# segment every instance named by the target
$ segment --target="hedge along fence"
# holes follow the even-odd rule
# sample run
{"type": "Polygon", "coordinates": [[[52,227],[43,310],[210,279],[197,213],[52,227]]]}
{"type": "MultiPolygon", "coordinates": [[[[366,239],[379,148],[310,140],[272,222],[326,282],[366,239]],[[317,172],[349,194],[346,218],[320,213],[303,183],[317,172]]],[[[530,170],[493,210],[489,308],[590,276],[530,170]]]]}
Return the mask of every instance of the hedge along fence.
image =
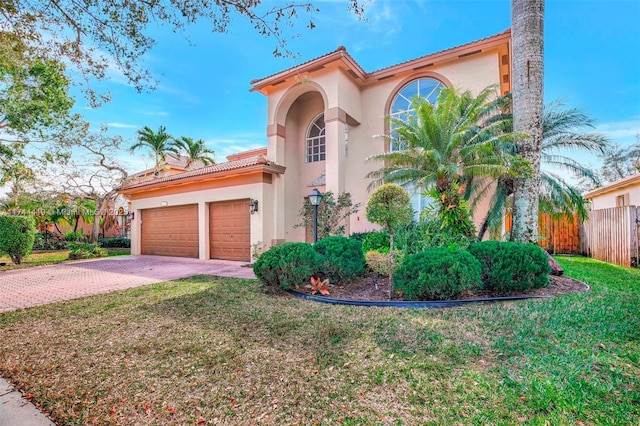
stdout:
{"type": "Polygon", "coordinates": [[[24,257],[28,256],[31,252],[35,239],[36,228],[34,218],[26,216],[0,216],[0,252],[9,256],[14,264],[21,264],[24,257]]]}

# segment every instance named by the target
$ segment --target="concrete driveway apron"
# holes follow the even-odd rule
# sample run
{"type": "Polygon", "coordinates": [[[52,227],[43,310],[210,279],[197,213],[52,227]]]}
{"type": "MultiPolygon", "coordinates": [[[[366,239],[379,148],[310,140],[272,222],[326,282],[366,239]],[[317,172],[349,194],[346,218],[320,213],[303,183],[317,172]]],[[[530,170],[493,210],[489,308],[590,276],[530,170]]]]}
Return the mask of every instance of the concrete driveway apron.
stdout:
{"type": "Polygon", "coordinates": [[[101,259],[68,262],[61,264],[0,272],[0,312],[8,311],[111,292],[190,276],[203,274],[242,278],[255,278],[252,268],[245,262],[218,260],[203,260],[184,258],[140,255],[142,256],[123,256],[101,259]]]}

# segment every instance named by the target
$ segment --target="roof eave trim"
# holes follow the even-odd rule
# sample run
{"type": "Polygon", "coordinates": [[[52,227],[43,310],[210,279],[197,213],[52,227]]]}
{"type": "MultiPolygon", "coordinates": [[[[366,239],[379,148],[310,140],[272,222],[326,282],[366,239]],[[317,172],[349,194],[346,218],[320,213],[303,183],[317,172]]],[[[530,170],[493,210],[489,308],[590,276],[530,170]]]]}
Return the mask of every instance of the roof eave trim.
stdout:
{"type": "Polygon", "coordinates": [[[367,74],[353,58],[343,49],[339,49],[335,51],[308,62],[267,77],[263,79],[251,81],[252,87],[249,92],[260,91],[276,82],[280,82],[289,78],[293,75],[300,74],[328,64],[337,61],[341,61],[350,69],[363,81],[366,79],[367,74]]]}
{"type": "Polygon", "coordinates": [[[583,195],[584,198],[589,199],[599,195],[602,195],[634,184],[635,183],[640,183],[640,173],[628,177],[612,183],[608,185],[598,188],[588,192],[583,195]]]}
{"type": "Polygon", "coordinates": [[[221,179],[256,172],[264,172],[274,174],[283,174],[287,170],[285,166],[274,164],[258,164],[250,166],[187,177],[174,179],[160,182],[156,181],[146,181],[139,184],[135,184],[131,186],[127,186],[116,189],[117,192],[123,194],[130,194],[137,193],[159,189],[165,186],[180,186],[203,181],[221,179]]]}

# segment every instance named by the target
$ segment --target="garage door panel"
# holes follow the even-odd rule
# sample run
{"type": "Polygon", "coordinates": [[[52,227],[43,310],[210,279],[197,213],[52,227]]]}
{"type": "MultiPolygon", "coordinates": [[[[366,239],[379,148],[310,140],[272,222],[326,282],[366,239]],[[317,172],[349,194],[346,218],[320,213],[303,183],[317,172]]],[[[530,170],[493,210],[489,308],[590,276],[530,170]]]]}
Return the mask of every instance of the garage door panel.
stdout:
{"type": "Polygon", "coordinates": [[[199,253],[198,220],[198,207],[195,205],[176,206],[142,210],[141,254],[186,257],[198,257],[199,253]]]}
{"type": "Polygon", "coordinates": [[[250,224],[249,199],[243,200],[237,200],[211,203],[209,211],[210,217],[209,223],[210,231],[210,258],[231,260],[250,261],[250,224]]]}

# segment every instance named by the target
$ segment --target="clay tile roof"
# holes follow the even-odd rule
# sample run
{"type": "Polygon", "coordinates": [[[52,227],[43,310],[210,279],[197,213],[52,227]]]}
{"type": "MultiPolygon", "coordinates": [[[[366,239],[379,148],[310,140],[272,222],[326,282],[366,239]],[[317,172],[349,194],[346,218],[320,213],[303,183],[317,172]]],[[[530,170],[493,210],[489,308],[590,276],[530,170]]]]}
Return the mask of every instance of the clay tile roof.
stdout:
{"type": "Polygon", "coordinates": [[[325,60],[329,61],[334,58],[342,58],[348,62],[350,66],[355,68],[356,72],[360,74],[363,79],[374,78],[378,75],[390,70],[397,68],[401,68],[402,66],[413,62],[417,62],[426,58],[435,57],[455,51],[473,47],[475,45],[482,45],[484,42],[510,34],[510,28],[500,33],[467,43],[405,61],[397,64],[382,68],[372,72],[365,72],[347,51],[344,46],[340,46],[335,50],[292,67],[275,73],[259,79],[252,80],[250,83],[255,91],[261,85],[266,84],[280,76],[284,79],[293,72],[298,71],[304,71],[305,68],[314,63],[321,62],[325,60]]]}
{"type": "Polygon", "coordinates": [[[252,85],[256,85],[263,81],[267,80],[273,77],[281,74],[285,74],[294,70],[304,68],[305,66],[323,59],[340,52],[347,57],[352,61],[359,67],[356,61],[349,54],[344,46],[338,46],[338,48],[333,51],[309,60],[284,70],[279,71],[270,75],[257,79],[251,80],[250,83],[252,85]]]}
{"type": "Polygon", "coordinates": [[[229,171],[263,165],[268,166],[274,166],[275,170],[280,171],[280,173],[284,172],[284,167],[278,165],[270,162],[262,155],[254,156],[207,166],[198,169],[170,175],[146,181],[133,183],[128,185],[124,185],[118,189],[120,191],[165,183],[182,180],[199,176],[212,175],[229,171]]]}
{"type": "Polygon", "coordinates": [[[485,37],[481,39],[466,43],[439,51],[431,53],[393,65],[382,68],[374,71],[368,74],[378,73],[388,69],[396,67],[419,60],[425,58],[433,56],[442,54],[451,51],[464,48],[468,46],[474,45],[493,38],[506,34],[510,33],[510,28],[500,33],[485,37]]]}

